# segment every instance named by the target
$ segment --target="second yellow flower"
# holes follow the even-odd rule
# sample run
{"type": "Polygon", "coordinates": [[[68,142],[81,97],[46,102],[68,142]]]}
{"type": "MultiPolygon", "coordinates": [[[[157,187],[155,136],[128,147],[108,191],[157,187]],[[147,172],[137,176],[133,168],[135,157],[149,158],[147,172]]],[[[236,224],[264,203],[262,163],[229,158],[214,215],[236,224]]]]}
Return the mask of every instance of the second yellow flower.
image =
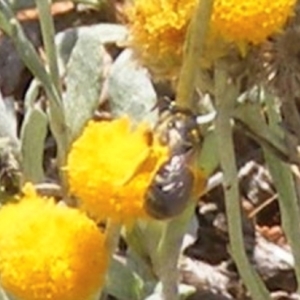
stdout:
{"type": "Polygon", "coordinates": [[[70,191],[79,198],[80,203],[80,207],[86,211],[97,220],[102,220],[109,218],[119,222],[129,222],[134,220],[135,218],[145,216],[143,208],[144,196],[159,167],[168,159],[168,149],[162,146],[153,137],[147,125],[142,123],[132,129],[130,121],[127,116],[113,121],[108,121],[98,122],[90,121],[80,137],[73,145],[68,157],[67,170],[70,188],[70,191]]]}

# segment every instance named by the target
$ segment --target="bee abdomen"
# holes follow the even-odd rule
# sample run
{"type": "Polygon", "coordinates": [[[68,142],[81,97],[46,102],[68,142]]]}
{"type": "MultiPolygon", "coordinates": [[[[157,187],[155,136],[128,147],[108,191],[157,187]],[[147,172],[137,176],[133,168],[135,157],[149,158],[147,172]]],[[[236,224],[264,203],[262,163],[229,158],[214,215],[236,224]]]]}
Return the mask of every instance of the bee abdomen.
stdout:
{"type": "Polygon", "coordinates": [[[162,166],[156,175],[150,186],[149,186],[144,204],[145,209],[149,215],[157,219],[164,219],[173,217],[181,213],[186,207],[189,201],[194,181],[193,171],[183,162],[184,158],[176,156],[162,166]]]}

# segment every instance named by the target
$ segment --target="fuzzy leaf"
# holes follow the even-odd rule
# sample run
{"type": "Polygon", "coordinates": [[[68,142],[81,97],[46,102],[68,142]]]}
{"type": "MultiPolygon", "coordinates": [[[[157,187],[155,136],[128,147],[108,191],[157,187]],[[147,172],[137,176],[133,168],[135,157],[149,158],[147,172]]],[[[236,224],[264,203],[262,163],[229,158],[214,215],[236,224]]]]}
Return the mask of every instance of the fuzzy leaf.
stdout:
{"type": "Polygon", "coordinates": [[[78,136],[86,123],[92,116],[99,103],[105,75],[105,69],[110,58],[104,47],[104,43],[108,42],[113,43],[124,39],[126,35],[126,30],[123,26],[115,25],[101,24],[93,26],[71,29],[59,34],[56,39],[58,47],[60,68],[64,75],[65,79],[66,91],[64,97],[64,101],[65,113],[67,125],[70,131],[70,143],[78,136]]]}
{"type": "Polygon", "coordinates": [[[142,299],[142,292],[143,284],[140,278],[130,269],[124,264],[119,261],[114,257],[111,262],[109,271],[107,275],[105,290],[106,293],[111,295],[120,300],[137,300],[142,299]]]}
{"type": "Polygon", "coordinates": [[[114,116],[118,116],[126,114],[132,119],[137,122],[146,121],[153,125],[157,122],[158,114],[158,110],[156,109],[157,99],[155,91],[151,82],[149,74],[147,70],[139,65],[138,61],[134,59],[132,51],[128,49],[121,53],[112,66],[111,72],[109,77],[108,90],[110,101],[110,106],[114,116]]]}
{"type": "Polygon", "coordinates": [[[43,182],[44,178],[43,165],[43,160],[44,142],[47,132],[47,117],[41,109],[37,107],[30,107],[27,111],[23,123],[21,133],[21,143],[22,161],[22,165],[23,177],[25,181],[30,181],[34,183],[38,183],[43,182]]]}

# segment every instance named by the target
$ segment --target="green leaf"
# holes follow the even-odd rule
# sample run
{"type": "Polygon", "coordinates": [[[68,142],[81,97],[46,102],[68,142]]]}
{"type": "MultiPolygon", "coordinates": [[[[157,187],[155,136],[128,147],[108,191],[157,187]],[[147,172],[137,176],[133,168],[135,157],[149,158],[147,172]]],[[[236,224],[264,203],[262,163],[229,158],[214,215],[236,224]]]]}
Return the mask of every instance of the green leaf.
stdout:
{"type": "MultiPolygon", "coordinates": [[[[180,283],[178,286],[179,294],[180,299],[183,300],[187,298],[190,295],[194,293],[196,289],[195,287],[180,283]]],[[[156,287],[154,292],[145,299],[146,300],[162,300],[164,299],[162,293],[162,286],[160,282],[156,287]]]]}
{"type": "MultiPolygon", "coordinates": [[[[263,150],[267,165],[271,174],[278,196],[281,220],[281,225],[283,229],[289,245],[293,254],[295,262],[295,270],[296,280],[298,284],[298,288],[297,292],[299,293],[300,275],[300,254],[298,250],[300,246],[300,218],[299,195],[299,189],[297,188],[298,180],[294,180],[294,175],[292,172],[291,165],[283,162],[269,149],[262,145],[263,150]]],[[[268,93],[267,93],[265,98],[266,106],[266,111],[270,128],[281,137],[284,138],[285,133],[280,125],[282,121],[282,118],[279,112],[275,108],[276,101],[274,96],[268,93]]]]}
{"type": "Polygon", "coordinates": [[[110,58],[104,47],[104,43],[113,43],[124,39],[126,35],[126,30],[123,26],[115,25],[101,24],[99,25],[68,30],[58,35],[56,39],[58,50],[60,69],[64,73],[66,90],[64,97],[64,104],[66,121],[70,136],[69,142],[72,142],[80,133],[88,120],[92,117],[95,110],[100,103],[100,98],[103,85],[105,78],[105,70],[107,62],[110,58]]]}
{"type": "Polygon", "coordinates": [[[121,262],[115,258],[113,258],[110,264],[110,267],[107,275],[105,288],[105,292],[110,295],[120,300],[136,300],[143,299],[142,295],[143,285],[142,281],[131,269],[126,266],[126,264],[121,262]]]}
{"type": "Polygon", "coordinates": [[[140,273],[144,279],[154,279],[150,277],[153,276],[153,272],[151,263],[151,257],[156,251],[167,222],[164,222],[152,219],[148,218],[150,219],[144,220],[137,220],[133,226],[128,226],[124,232],[124,237],[128,244],[131,252],[135,255],[139,256],[145,266],[145,275],[144,272],[140,273]],[[149,270],[146,269],[148,266],[149,270]]]}
{"type": "Polygon", "coordinates": [[[14,11],[15,11],[28,8],[31,8],[35,6],[35,4],[34,0],[9,0],[7,1],[11,6],[14,11]]]}
{"type": "MultiPolygon", "coordinates": [[[[35,1],[33,0],[8,0],[8,1],[11,5],[13,9],[13,10],[17,11],[19,10],[31,8],[35,7],[35,1]]],[[[94,8],[98,8],[100,7],[102,2],[107,1],[105,0],[71,0],[75,3],[81,3],[85,4],[94,8]]],[[[51,2],[62,2],[66,0],[64,0],[54,0],[51,2]]]]}
{"type": "Polygon", "coordinates": [[[110,106],[114,116],[120,116],[126,114],[132,119],[137,122],[146,121],[153,125],[157,122],[158,114],[158,110],[156,109],[157,99],[155,91],[151,82],[149,74],[147,70],[139,65],[138,61],[135,59],[131,50],[127,49],[121,53],[112,66],[109,78],[108,91],[110,99],[110,106]]]}
{"type": "Polygon", "coordinates": [[[234,112],[234,116],[236,123],[242,127],[248,134],[258,142],[271,151],[280,157],[286,160],[288,157],[288,152],[285,144],[283,140],[272,128],[268,127],[263,118],[261,111],[260,104],[256,103],[245,102],[236,106],[234,112]]]}
{"type": "Polygon", "coordinates": [[[21,141],[22,163],[22,168],[24,181],[29,181],[34,183],[38,183],[43,182],[44,178],[43,164],[43,160],[44,142],[47,132],[47,116],[39,107],[35,106],[36,107],[29,107],[26,113],[23,123],[21,131],[21,141]]]}
{"type": "MultiPolygon", "coordinates": [[[[91,26],[86,27],[86,26],[69,29],[65,31],[58,33],[55,38],[59,56],[60,68],[63,73],[67,72],[66,68],[74,47],[79,39],[83,36],[87,36],[97,41],[101,44],[105,44],[120,43],[125,41],[128,33],[126,27],[121,25],[111,24],[99,24],[91,26]]],[[[85,56],[87,56],[88,51],[85,56]]]]}
{"type": "Polygon", "coordinates": [[[43,62],[33,45],[25,34],[21,24],[15,16],[11,8],[6,1],[0,0],[0,28],[4,30],[9,35],[13,42],[20,57],[28,68],[32,73],[36,77],[41,81],[50,99],[56,103],[57,105],[60,104],[60,100],[58,97],[57,92],[51,81],[51,79],[47,71],[44,66],[43,62]]]}

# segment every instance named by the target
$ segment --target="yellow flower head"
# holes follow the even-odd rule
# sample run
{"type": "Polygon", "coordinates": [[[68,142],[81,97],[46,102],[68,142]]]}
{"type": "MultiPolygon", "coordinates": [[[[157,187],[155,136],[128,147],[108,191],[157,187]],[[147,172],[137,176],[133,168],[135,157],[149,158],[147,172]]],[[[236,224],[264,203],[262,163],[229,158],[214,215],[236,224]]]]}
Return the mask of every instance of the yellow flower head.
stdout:
{"type": "Polygon", "coordinates": [[[237,43],[240,47],[248,43],[258,44],[264,41],[271,35],[280,31],[286,22],[288,17],[292,15],[296,0],[241,0],[215,0],[212,18],[212,30],[214,30],[222,36],[226,40],[237,43]]]}
{"type": "Polygon", "coordinates": [[[107,263],[107,252],[104,248],[104,237],[92,220],[82,213],[75,209],[60,205],[56,205],[53,199],[38,196],[31,185],[27,185],[24,190],[24,195],[17,204],[6,204],[0,211],[0,280],[4,288],[20,300],[78,300],[89,299],[102,286],[107,263]]]}
{"type": "Polygon", "coordinates": [[[158,169],[168,158],[168,149],[160,145],[158,141],[153,137],[148,127],[142,123],[133,129],[128,118],[124,117],[113,121],[108,121],[98,122],[90,121],[81,136],[74,143],[68,157],[67,168],[70,191],[78,197],[82,208],[95,218],[99,220],[107,218],[111,218],[117,221],[130,221],[134,219],[145,215],[143,208],[144,197],[147,190],[158,169]]]}
{"type": "MultiPolygon", "coordinates": [[[[177,75],[182,60],[183,46],[188,26],[198,1],[196,0],[155,0],[151,1],[139,0],[135,0],[133,5],[127,10],[127,14],[131,33],[131,43],[146,65],[160,76],[159,71],[164,76],[177,75]]],[[[248,43],[258,44],[266,40],[267,37],[281,30],[288,18],[293,12],[294,5],[297,0],[215,0],[211,21],[211,32],[208,46],[207,54],[211,56],[210,51],[217,51],[211,48],[211,41],[217,37],[221,37],[228,42],[233,42],[237,44],[242,51],[248,43]]]]}
{"type": "Polygon", "coordinates": [[[182,56],[183,44],[187,28],[196,4],[196,0],[154,0],[150,1],[140,0],[135,0],[134,5],[128,8],[127,13],[130,25],[132,35],[132,44],[146,65],[158,74],[156,75],[171,76],[176,75],[181,64],[182,56]]]}

